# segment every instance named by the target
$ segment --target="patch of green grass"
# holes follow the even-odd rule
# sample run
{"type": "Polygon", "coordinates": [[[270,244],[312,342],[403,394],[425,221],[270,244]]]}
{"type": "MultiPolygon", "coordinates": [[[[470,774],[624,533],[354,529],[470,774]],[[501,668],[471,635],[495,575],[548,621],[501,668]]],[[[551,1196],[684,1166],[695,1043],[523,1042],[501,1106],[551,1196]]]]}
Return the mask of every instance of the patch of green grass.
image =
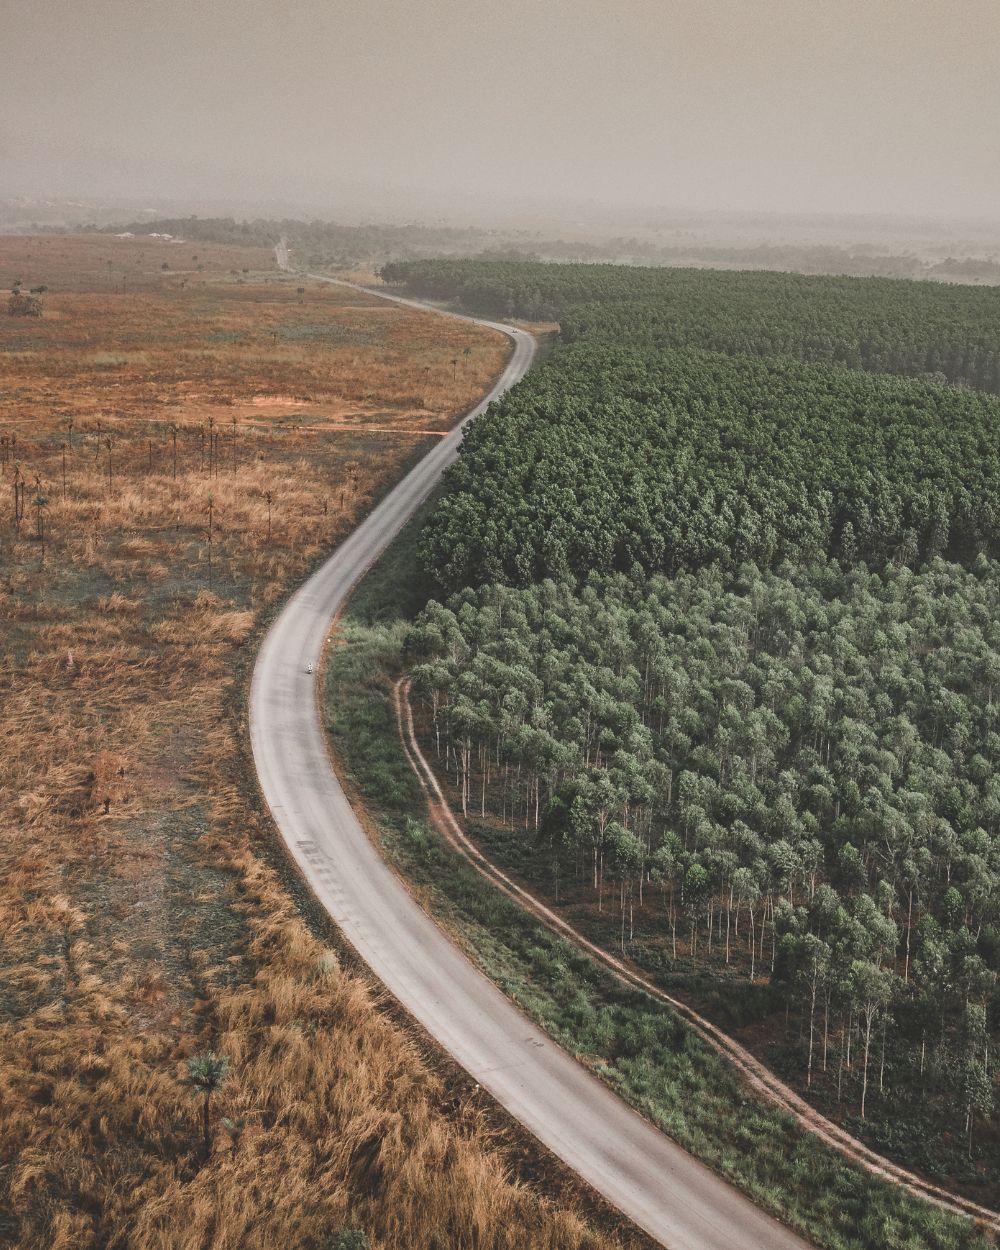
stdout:
{"type": "Polygon", "coordinates": [[[428,596],[414,555],[419,516],[358,588],[341,621],[341,644],[332,651],[327,670],[327,721],[339,759],[376,819],[386,853],[429,900],[433,911],[491,978],[561,1044],[593,1067],[615,1089],[678,1142],[747,1192],[758,1203],[828,1250],[981,1250],[997,1243],[966,1220],[946,1214],[857,1168],[801,1130],[789,1117],[753,1099],[730,1066],[665,1006],[619,983],[605,969],[541,925],[486,882],[443,841],[423,817],[424,799],[399,747],[391,699],[407,625],[428,596]]]}
{"type": "Polygon", "coordinates": [[[347,344],[361,346],[376,344],[383,340],[384,334],[374,330],[366,330],[348,325],[339,325],[328,322],[314,323],[301,323],[287,322],[275,326],[272,332],[276,338],[283,342],[317,342],[327,344],[347,344]]]}

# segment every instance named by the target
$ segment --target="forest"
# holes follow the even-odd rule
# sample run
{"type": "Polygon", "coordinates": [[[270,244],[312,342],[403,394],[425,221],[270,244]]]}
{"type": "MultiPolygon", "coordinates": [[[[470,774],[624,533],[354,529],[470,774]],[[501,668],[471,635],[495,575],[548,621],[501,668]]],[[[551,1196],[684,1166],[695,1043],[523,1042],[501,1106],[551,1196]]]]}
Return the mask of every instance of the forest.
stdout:
{"type": "Polygon", "coordinates": [[[413,290],[475,302],[564,298],[563,340],[545,363],[470,428],[461,456],[423,530],[420,555],[442,594],[418,615],[407,644],[419,721],[429,749],[468,820],[506,832],[518,865],[550,895],[585,898],[606,941],[675,984],[724,986],[732,1017],[792,1039],[782,1052],[789,1074],[822,1106],[911,1164],[996,1191],[1000,940],[1000,551],[997,546],[998,400],[962,384],[898,376],[961,357],[964,372],[987,346],[984,292],[945,287],[943,303],[916,284],[791,280],[846,338],[851,324],[895,356],[857,355],[836,365],[812,361],[805,326],[778,351],[751,328],[768,326],[778,286],[765,282],[740,352],[706,340],[705,327],[737,324],[721,294],[731,280],[750,291],[759,275],[706,274],[685,345],[660,340],[676,291],[650,312],[649,273],[618,276],[604,267],[528,266],[519,287],[515,266],[413,265],[413,290]],[[928,348],[949,302],[955,319],[933,355],[928,348]],[[603,282],[612,290],[601,316],[591,301],[603,282]],[[850,314],[870,296],[865,317],[850,314]]]}
{"type": "Polygon", "coordinates": [[[633,345],[658,349],[695,347],[727,353],[773,356],[918,377],[930,376],[992,392],[1000,392],[1000,289],[880,278],[820,277],[786,273],[594,265],[526,264],[464,260],[429,260],[386,264],[380,272],[387,283],[405,283],[414,294],[456,300],[469,309],[489,315],[560,321],[562,341],[633,345]]]}
{"type": "Polygon", "coordinates": [[[750,560],[767,566],[777,559],[838,551],[847,557],[913,563],[939,554],[997,553],[1000,527],[994,483],[1000,480],[1000,400],[955,388],[774,359],[751,359],[690,350],[662,352],[575,344],[562,350],[492,409],[489,420],[472,425],[446,494],[423,531],[423,552],[439,581],[450,590],[491,580],[523,585],[540,577],[640,568],[652,572],[750,560]]]}
{"type": "Polygon", "coordinates": [[[590,883],[599,904],[619,917],[623,951],[659,925],[675,960],[680,940],[692,961],[775,978],[785,1001],[807,1018],[806,1082],[821,1074],[866,1114],[871,1047],[876,1046],[878,1095],[893,1099],[918,1089],[971,1136],[974,1117],[992,1110],[988,1025],[996,1026],[995,974],[1000,953],[1000,775],[994,767],[1000,745],[1000,566],[983,560],[974,572],[938,561],[919,574],[898,567],[883,578],[830,562],[763,575],[750,565],[726,579],[718,568],[649,581],[591,576],[582,587],[549,581],[521,590],[491,585],[428,607],[409,638],[415,693],[429,711],[432,737],[469,813],[523,828],[558,889],[561,873],[590,883]]]}

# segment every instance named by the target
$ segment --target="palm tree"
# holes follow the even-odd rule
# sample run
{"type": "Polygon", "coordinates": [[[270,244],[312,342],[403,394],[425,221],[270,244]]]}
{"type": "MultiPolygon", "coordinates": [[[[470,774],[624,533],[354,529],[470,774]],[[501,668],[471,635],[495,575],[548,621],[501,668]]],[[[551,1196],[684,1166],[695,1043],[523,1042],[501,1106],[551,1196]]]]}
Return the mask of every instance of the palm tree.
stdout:
{"type": "Polygon", "coordinates": [[[203,1141],[204,1157],[207,1162],[211,1152],[210,1115],[211,1098],[226,1082],[229,1072],[229,1060],[210,1051],[192,1057],[187,1061],[188,1073],[188,1082],[195,1094],[203,1097],[202,1114],[203,1141]]]}

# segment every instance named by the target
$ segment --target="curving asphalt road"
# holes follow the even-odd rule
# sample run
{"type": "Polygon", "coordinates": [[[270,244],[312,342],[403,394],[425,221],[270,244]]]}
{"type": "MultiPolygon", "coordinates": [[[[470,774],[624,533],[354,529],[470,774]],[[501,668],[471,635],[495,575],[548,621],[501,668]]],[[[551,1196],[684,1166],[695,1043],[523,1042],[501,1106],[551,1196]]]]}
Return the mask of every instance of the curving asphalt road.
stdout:
{"type": "MultiPolygon", "coordinates": [[[[433,448],[290,599],[266,635],[254,669],[250,700],[250,737],[261,790],[289,850],[315,894],[357,952],[400,1003],[496,1100],[578,1175],[660,1243],[674,1250],[804,1250],[805,1243],[627,1106],[607,1086],[539,1030],[450,940],[418,905],[366,836],[332,768],[319,712],[316,674],[332,622],[358,580],[422,503],[456,454],[462,435],[459,426],[433,448]]],[[[508,326],[478,321],[510,337],[514,350],[501,380],[469,417],[475,416],[529,370],[536,348],[531,335],[508,326]]],[[[392,296],[383,297],[424,309],[424,305],[392,296]]]]}

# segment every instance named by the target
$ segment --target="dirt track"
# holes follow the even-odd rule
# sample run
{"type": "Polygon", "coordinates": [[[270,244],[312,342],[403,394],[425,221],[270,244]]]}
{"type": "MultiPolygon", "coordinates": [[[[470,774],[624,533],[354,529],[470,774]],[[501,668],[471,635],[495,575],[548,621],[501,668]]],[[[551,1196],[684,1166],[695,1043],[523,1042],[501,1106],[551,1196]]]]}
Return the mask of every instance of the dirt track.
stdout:
{"type": "Polygon", "coordinates": [[[751,1053],[685,1003],[666,993],[623,961],[593,943],[490,861],[466,834],[442,792],[434,774],[417,741],[409,698],[410,680],[401,677],[394,689],[394,702],[400,740],[407,759],[427,797],[430,815],[438,831],[481,875],[549,928],[599,961],[625,983],[644,992],[674,1009],[706,1042],[732,1062],[750,1088],[772,1105],[777,1106],[839,1153],[879,1177],[901,1185],[913,1193],[957,1215],[968,1216],[1000,1232],[1000,1214],[943,1189],[884,1158],[817,1111],[751,1053]]]}

